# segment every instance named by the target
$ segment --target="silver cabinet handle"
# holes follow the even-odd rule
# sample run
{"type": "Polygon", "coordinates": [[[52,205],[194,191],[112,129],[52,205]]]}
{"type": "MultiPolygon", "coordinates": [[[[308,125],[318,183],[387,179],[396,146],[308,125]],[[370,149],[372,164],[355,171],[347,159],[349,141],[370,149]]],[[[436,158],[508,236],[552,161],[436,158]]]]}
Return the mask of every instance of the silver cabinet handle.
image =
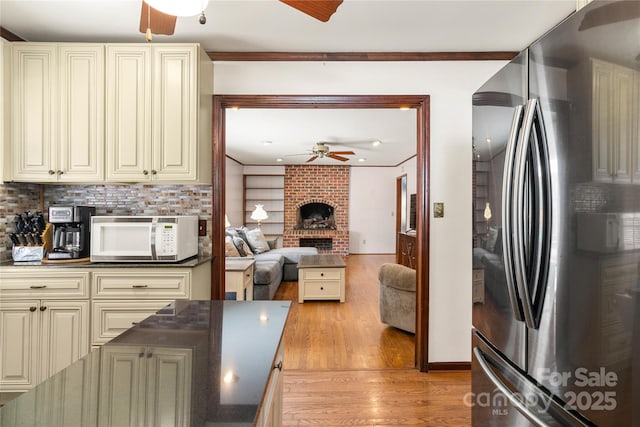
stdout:
{"type": "Polygon", "coordinates": [[[157,173],[157,171],[155,170],[151,170],[152,175],[156,175],[157,173]]]}
{"type": "Polygon", "coordinates": [[[276,369],[280,371],[282,371],[283,367],[282,361],[279,361],[275,366],[274,364],[274,369],[276,369]]]}
{"type": "Polygon", "coordinates": [[[41,306],[40,309],[40,311],[45,311],[47,308],[47,306],[41,306]]]}
{"type": "Polygon", "coordinates": [[[32,306],[30,308],[29,306],[29,311],[31,312],[35,312],[37,308],[38,307],[32,306]]]}
{"type": "Polygon", "coordinates": [[[54,175],[55,173],[55,171],[51,170],[49,170],[48,173],[50,175],[54,175]]]}
{"type": "Polygon", "coordinates": [[[59,170],[55,173],[57,173],[57,175],[61,175],[65,172],[61,171],[63,170],[59,170]]]}
{"type": "Polygon", "coordinates": [[[143,170],[143,174],[146,175],[150,174],[149,173],[149,171],[147,170],[143,170]]]}

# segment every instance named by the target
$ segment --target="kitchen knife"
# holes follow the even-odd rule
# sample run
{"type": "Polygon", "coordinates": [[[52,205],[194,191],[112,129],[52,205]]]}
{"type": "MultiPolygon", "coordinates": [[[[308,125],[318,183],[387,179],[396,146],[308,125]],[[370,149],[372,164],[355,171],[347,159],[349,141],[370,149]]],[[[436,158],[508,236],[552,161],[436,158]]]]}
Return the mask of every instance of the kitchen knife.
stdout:
{"type": "Polygon", "coordinates": [[[28,243],[28,245],[33,246],[36,244],[35,240],[32,233],[24,233],[24,235],[28,243]]]}
{"type": "Polygon", "coordinates": [[[36,245],[41,246],[43,245],[43,242],[40,233],[33,233],[34,239],[36,243],[36,245]]]}
{"type": "Polygon", "coordinates": [[[16,235],[20,242],[20,245],[24,246],[28,246],[28,242],[24,234],[22,233],[16,235]]]}
{"type": "Polygon", "coordinates": [[[9,236],[12,242],[15,246],[20,246],[20,242],[15,233],[11,233],[9,236]]]}

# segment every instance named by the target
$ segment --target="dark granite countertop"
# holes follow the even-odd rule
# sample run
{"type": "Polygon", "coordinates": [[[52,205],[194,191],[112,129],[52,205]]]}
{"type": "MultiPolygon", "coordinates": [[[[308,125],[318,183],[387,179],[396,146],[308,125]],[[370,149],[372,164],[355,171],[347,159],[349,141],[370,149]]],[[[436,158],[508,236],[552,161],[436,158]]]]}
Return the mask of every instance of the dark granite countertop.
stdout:
{"type": "Polygon", "coordinates": [[[200,256],[196,256],[180,262],[169,263],[163,262],[114,262],[110,263],[104,262],[94,262],[56,263],[45,263],[37,261],[14,262],[12,259],[0,261],[0,267],[32,267],[55,268],[123,268],[156,267],[160,268],[167,267],[195,267],[203,263],[211,261],[212,257],[200,256]]]}
{"type": "Polygon", "coordinates": [[[291,304],[287,301],[176,301],[24,394],[0,408],[0,420],[25,426],[49,426],[54,415],[65,418],[63,424],[90,427],[101,425],[129,425],[130,420],[136,425],[147,425],[148,417],[157,417],[150,425],[217,426],[253,426],[265,393],[291,304]]]}

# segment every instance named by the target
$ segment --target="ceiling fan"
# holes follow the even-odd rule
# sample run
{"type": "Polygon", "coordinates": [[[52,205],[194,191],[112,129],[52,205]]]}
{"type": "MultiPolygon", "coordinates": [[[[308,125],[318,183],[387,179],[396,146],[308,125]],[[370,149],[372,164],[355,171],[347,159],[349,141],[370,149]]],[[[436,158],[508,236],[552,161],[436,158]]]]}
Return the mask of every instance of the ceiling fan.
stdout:
{"type": "MultiPolygon", "coordinates": [[[[181,0],[142,0],[142,4],[139,31],[146,34],[147,41],[151,41],[151,34],[159,34],[170,35],[174,34],[176,19],[177,16],[189,16],[200,15],[199,20],[201,24],[206,24],[206,17],[204,13],[209,0],[196,0],[188,2],[181,0]],[[193,8],[183,13],[178,11],[177,7],[184,7],[188,3],[193,3],[193,8]]],[[[344,0],[279,0],[279,1],[323,22],[327,22],[344,0]]]]}
{"type": "Polygon", "coordinates": [[[289,156],[307,155],[311,154],[311,157],[305,162],[309,163],[319,158],[330,158],[341,161],[345,161],[350,160],[344,155],[355,155],[355,152],[351,151],[332,151],[328,143],[324,142],[317,142],[311,150],[309,150],[309,153],[299,154],[294,154],[289,156]]]}

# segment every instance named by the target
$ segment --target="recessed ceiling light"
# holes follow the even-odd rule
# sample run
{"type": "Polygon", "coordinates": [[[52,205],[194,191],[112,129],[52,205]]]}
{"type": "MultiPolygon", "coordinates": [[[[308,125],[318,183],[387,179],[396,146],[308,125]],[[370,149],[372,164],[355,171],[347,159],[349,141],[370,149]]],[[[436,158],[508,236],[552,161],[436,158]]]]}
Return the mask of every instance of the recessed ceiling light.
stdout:
{"type": "Polygon", "coordinates": [[[277,162],[281,162],[284,160],[281,158],[277,158],[276,160],[277,162]]]}
{"type": "Polygon", "coordinates": [[[270,146],[272,143],[272,141],[266,140],[264,142],[263,140],[263,145],[268,146],[270,146]]]}
{"type": "Polygon", "coordinates": [[[402,111],[406,111],[410,110],[410,107],[406,106],[403,106],[399,108],[402,111]]]}
{"type": "Polygon", "coordinates": [[[380,140],[376,140],[372,142],[372,144],[374,147],[380,145],[381,143],[381,141],[380,140]]]}
{"type": "Polygon", "coordinates": [[[367,160],[364,158],[360,158],[359,157],[358,162],[364,162],[367,160]]]}

